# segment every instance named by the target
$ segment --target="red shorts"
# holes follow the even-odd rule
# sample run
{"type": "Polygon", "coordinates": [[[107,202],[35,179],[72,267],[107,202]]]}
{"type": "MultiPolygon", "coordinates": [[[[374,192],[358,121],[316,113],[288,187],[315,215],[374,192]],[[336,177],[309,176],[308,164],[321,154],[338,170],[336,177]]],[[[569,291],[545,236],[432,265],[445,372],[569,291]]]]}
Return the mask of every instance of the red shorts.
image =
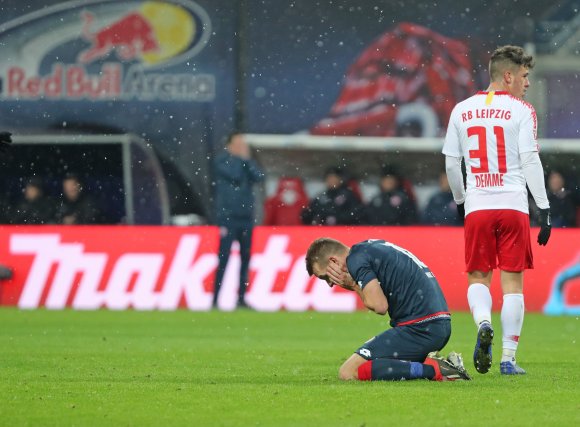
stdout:
{"type": "Polygon", "coordinates": [[[529,216],[520,211],[504,209],[502,210],[482,210],[469,213],[465,219],[465,259],[467,272],[478,271],[487,272],[499,267],[500,271],[517,272],[533,268],[533,258],[530,239],[530,233],[529,216]]]}

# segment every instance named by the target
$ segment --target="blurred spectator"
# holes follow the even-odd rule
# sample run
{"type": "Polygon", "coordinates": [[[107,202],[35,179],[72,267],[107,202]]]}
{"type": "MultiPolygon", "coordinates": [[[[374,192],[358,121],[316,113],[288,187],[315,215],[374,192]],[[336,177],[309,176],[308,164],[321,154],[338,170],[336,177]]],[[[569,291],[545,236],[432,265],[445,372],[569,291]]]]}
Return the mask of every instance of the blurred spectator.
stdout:
{"type": "Polygon", "coordinates": [[[302,223],[308,225],[353,225],[360,224],[363,220],[364,208],[359,198],[347,185],[344,179],[344,171],[337,167],[332,167],[327,170],[324,175],[326,190],[310,201],[309,206],[302,211],[302,223]]]}
{"type": "Polygon", "coordinates": [[[565,187],[565,179],[559,171],[553,170],[548,174],[547,193],[550,206],[551,218],[553,227],[574,227],[576,220],[576,207],[573,192],[565,187]]]}
{"type": "Polygon", "coordinates": [[[442,172],[439,177],[439,190],[431,196],[423,213],[423,224],[454,226],[457,225],[461,225],[461,221],[458,216],[457,209],[448,181],[446,173],[442,172]]]}
{"type": "Polygon", "coordinates": [[[254,195],[253,188],[254,184],[264,179],[264,174],[257,164],[252,160],[249,146],[241,134],[231,134],[228,139],[225,151],[216,157],[213,164],[215,175],[215,204],[217,224],[220,228],[219,262],[214,284],[213,307],[218,309],[218,299],[229,258],[232,244],[234,240],[239,242],[240,250],[240,270],[237,308],[249,308],[244,298],[249,279],[248,275],[251,245],[254,222],[254,195]]]}
{"type": "Polygon", "coordinates": [[[57,208],[56,217],[56,222],[62,224],[68,225],[81,224],[93,224],[101,222],[101,215],[96,203],[90,195],[85,193],[80,179],[76,174],[70,173],[65,176],[62,183],[63,195],[61,203],[57,208]]]}
{"type": "Polygon", "coordinates": [[[362,193],[362,189],[361,191],[359,180],[353,177],[345,177],[346,185],[346,187],[350,189],[354,194],[359,202],[364,204],[363,196],[362,193]]]}
{"type": "Polygon", "coordinates": [[[27,183],[23,191],[23,200],[18,203],[11,215],[11,221],[15,224],[48,224],[54,222],[56,208],[55,203],[50,197],[45,194],[42,181],[39,177],[32,177],[27,183]]]}
{"type": "Polygon", "coordinates": [[[301,213],[308,205],[309,201],[300,177],[282,177],[278,182],[278,186],[275,194],[266,200],[264,208],[264,225],[301,225],[301,213]]]}
{"type": "Polygon", "coordinates": [[[382,172],[380,183],[380,193],[371,199],[367,208],[367,214],[369,223],[373,225],[409,225],[417,222],[416,208],[409,196],[403,189],[401,185],[401,177],[398,171],[392,167],[385,167],[382,172]]]}

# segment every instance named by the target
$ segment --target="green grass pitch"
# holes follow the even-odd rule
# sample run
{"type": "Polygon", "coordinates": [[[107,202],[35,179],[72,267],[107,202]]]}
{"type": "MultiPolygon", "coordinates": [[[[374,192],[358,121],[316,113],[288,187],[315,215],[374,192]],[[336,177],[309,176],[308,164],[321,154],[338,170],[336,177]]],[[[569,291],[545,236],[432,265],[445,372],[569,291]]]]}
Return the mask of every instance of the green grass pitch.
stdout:
{"type": "Polygon", "coordinates": [[[546,317],[536,314],[527,314],[517,360],[529,373],[521,377],[501,377],[497,363],[501,352],[501,331],[499,317],[494,318],[497,333],[494,348],[494,367],[487,375],[476,374],[470,358],[475,338],[475,327],[468,313],[453,313],[453,336],[445,351],[455,350],[463,353],[473,381],[438,383],[429,381],[342,383],[337,378],[338,367],[364,341],[387,327],[387,318],[370,313],[337,314],[323,313],[194,312],[30,311],[2,308],[0,314],[0,425],[5,426],[174,426],[460,426],[580,426],[580,320],[575,317],[546,317]]]}

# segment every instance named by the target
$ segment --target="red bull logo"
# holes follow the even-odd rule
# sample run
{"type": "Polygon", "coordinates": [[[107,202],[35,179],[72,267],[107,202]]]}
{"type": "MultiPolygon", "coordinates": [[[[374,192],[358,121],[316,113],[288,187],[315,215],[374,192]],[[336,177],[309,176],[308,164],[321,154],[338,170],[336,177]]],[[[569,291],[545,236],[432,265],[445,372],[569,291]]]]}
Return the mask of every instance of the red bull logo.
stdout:
{"type": "Polygon", "coordinates": [[[118,57],[125,61],[132,60],[145,53],[157,51],[159,47],[151,24],[140,14],[134,12],[103,28],[93,33],[90,28],[94,20],[94,14],[85,11],[82,15],[84,22],[83,37],[93,44],[90,48],[82,52],[79,56],[79,62],[84,63],[88,63],[100,58],[107,56],[112,50],[116,50],[118,57]]]}
{"type": "Polygon", "coordinates": [[[137,1],[88,0],[83,2],[73,1],[67,9],[59,5],[34,12],[4,25],[5,33],[21,34],[10,39],[20,41],[22,46],[3,42],[0,33],[0,55],[11,60],[0,64],[0,98],[24,100],[30,99],[105,100],[124,99],[194,101],[212,101],[215,96],[215,79],[213,75],[187,73],[177,74],[166,71],[168,67],[185,62],[203,50],[211,34],[211,23],[206,11],[191,0],[137,1]],[[68,62],[62,59],[51,64],[46,59],[62,55],[53,55],[51,50],[76,38],[79,50],[71,56],[68,62]],[[32,48],[25,35],[31,32],[38,33],[41,23],[45,29],[43,37],[34,39],[32,48]],[[54,31],[60,25],[67,30],[54,31]],[[152,71],[163,68],[160,72],[152,71]]]}

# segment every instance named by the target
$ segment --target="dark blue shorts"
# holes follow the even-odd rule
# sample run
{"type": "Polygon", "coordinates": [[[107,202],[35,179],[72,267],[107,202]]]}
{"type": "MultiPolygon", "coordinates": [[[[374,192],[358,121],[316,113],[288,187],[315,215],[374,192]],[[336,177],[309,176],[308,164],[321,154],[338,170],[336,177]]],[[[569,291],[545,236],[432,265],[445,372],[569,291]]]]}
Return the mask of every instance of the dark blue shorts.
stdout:
{"type": "Polygon", "coordinates": [[[372,338],[359,348],[355,353],[368,360],[372,360],[382,358],[403,360],[415,362],[423,362],[430,352],[441,350],[447,343],[451,334],[451,319],[438,319],[431,321],[413,325],[394,327],[372,338]]]}

